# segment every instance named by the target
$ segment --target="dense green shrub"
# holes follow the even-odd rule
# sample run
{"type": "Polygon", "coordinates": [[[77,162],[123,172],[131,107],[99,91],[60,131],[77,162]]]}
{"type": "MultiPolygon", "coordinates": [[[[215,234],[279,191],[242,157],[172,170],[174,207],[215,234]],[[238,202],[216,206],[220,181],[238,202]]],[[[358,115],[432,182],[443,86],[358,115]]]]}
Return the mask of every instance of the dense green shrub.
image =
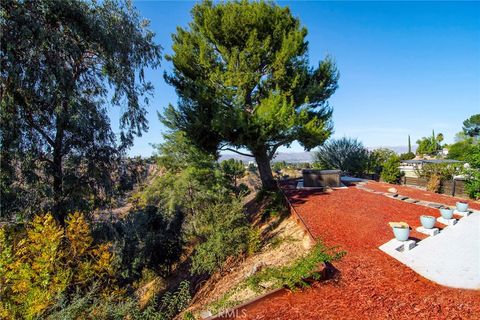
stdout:
{"type": "Polygon", "coordinates": [[[415,158],[415,154],[412,152],[408,152],[406,153],[402,153],[400,156],[400,160],[410,160],[415,158]]]}
{"type": "Polygon", "coordinates": [[[480,199],[480,170],[476,169],[465,170],[465,174],[467,178],[465,184],[465,189],[470,198],[475,199],[480,199]]]}
{"type": "Polygon", "coordinates": [[[388,159],[397,154],[394,151],[387,148],[380,148],[376,149],[372,150],[374,151],[369,152],[368,163],[366,170],[369,173],[373,173],[379,175],[380,175],[388,159]]]}
{"type": "Polygon", "coordinates": [[[399,168],[400,164],[400,160],[398,156],[394,155],[393,155],[386,161],[383,167],[380,178],[385,182],[390,183],[398,183],[401,177],[401,172],[399,168]]]}
{"type": "Polygon", "coordinates": [[[434,192],[440,192],[443,181],[452,179],[454,175],[461,173],[462,167],[462,163],[429,163],[421,165],[423,166],[415,170],[417,176],[427,180],[427,190],[434,192]]]}
{"type": "Polygon", "coordinates": [[[159,299],[153,299],[153,302],[141,309],[135,299],[128,297],[110,295],[106,296],[102,295],[98,284],[94,286],[87,292],[77,292],[70,298],[59,299],[56,305],[51,308],[46,318],[49,320],[58,320],[56,319],[69,320],[85,319],[108,320],[115,319],[122,320],[126,319],[137,320],[167,320],[172,319],[181,311],[187,307],[191,298],[189,285],[189,281],[182,281],[176,291],[166,293],[159,299]]]}
{"type": "Polygon", "coordinates": [[[465,161],[473,168],[480,169],[480,142],[478,142],[471,148],[469,152],[465,157],[465,161]]]}
{"type": "Polygon", "coordinates": [[[280,191],[268,191],[263,189],[258,192],[256,197],[256,201],[263,204],[263,208],[261,217],[262,221],[268,220],[273,217],[278,217],[287,215],[289,212],[288,207],[287,207],[283,193],[280,191]]]}
{"type": "Polygon", "coordinates": [[[124,218],[114,221],[99,222],[95,227],[94,232],[96,238],[112,243],[112,249],[115,254],[115,264],[118,269],[118,276],[124,281],[130,281],[138,279],[141,275],[143,270],[147,268],[155,271],[163,276],[167,276],[170,272],[171,267],[179,258],[182,251],[183,243],[182,235],[183,215],[180,211],[172,215],[168,215],[158,211],[155,207],[147,207],[142,210],[131,212],[124,218]]]}
{"type": "Polygon", "coordinates": [[[449,159],[453,159],[463,161],[467,161],[467,156],[474,152],[475,152],[475,146],[473,143],[473,138],[466,138],[466,139],[454,143],[450,145],[449,144],[447,158],[449,159]]]}
{"type": "Polygon", "coordinates": [[[354,175],[362,175],[365,171],[368,164],[369,153],[362,143],[355,139],[343,137],[343,138],[329,140],[314,153],[315,166],[322,169],[341,169],[345,174],[354,175]]]}
{"type": "Polygon", "coordinates": [[[421,178],[428,179],[433,176],[438,176],[442,180],[449,180],[453,178],[453,176],[460,173],[462,169],[463,165],[462,163],[427,163],[423,164],[421,168],[415,170],[416,175],[421,178]]]}
{"type": "Polygon", "coordinates": [[[198,212],[192,221],[191,226],[192,235],[199,239],[200,243],[196,246],[194,254],[192,258],[192,267],[191,272],[195,274],[205,273],[211,273],[221,268],[225,260],[230,256],[236,256],[246,251],[250,233],[250,228],[241,204],[237,201],[230,203],[224,203],[212,204],[204,210],[198,212]]]}
{"type": "Polygon", "coordinates": [[[277,172],[282,170],[283,169],[288,168],[288,164],[284,161],[275,161],[277,162],[273,162],[271,166],[272,167],[272,171],[277,172]]]}
{"type": "Polygon", "coordinates": [[[304,280],[311,278],[318,280],[320,278],[320,274],[316,272],[321,263],[334,261],[339,259],[345,255],[345,252],[336,250],[335,248],[328,248],[318,242],[306,256],[296,259],[291,265],[280,267],[271,267],[263,270],[258,273],[253,275],[247,279],[247,284],[254,290],[258,290],[261,285],[266,285],[272,288],[276,288],[285,286],[291,289],[308,286],[308,283],[304,280]]]}
{"type": "Polygon", "coordinates": [[[250,230],[248,239],[247,252],[250,256],[258,252],[261,248],[262,243],[261,234],[261,229],[252,227],[250,230]]]}
{"type": "Polygon", "coordinates": [[[242,197],[248,195],[250,193],[250,189],[246,184],[242,183],[241,182],[238,186],[238,193],[239,197],[242,197]]]}
{"type": "Polygon", "coordinates": [[[235,188],[235,181],[245,170],[242,163],[234,160],[225,161],[219,165],[212,156],[200,150],[190,143],[182,132],[176,131],[165,136],[165,142],[158,146],[158,165],[163,171],[152,183],[137,195],[140,205],[153,205],[170,217],[180,213],[183,220],[183,227],[180,231],[183,240],[195,246],[192,262],[192,273],[210,273],[220,268],[228,257],[246,252],[250,232],[250,228],[241,204],[238,198],[244,195],[235,188]]]}

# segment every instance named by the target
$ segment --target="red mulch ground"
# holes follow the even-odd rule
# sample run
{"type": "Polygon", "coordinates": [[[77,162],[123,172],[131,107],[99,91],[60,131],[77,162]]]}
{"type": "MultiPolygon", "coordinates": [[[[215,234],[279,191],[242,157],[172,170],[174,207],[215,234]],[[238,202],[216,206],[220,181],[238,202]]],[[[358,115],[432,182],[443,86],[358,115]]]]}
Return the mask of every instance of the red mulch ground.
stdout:
{"type": "Polygon", "coordinates": [[[367,187],[376,191],[387,192],[389,188],[396,188],[399,194],[419,200],[435,202],[440,203],[451,206],[455,206],[457,201],[467,201],[472,209],[476,210],[480,210],[480,202],[476,201],[439,194],[415,188],[399,185],[394,185],[386,183],[371,181],[369,181],[366,186],[367,187]]]}
{"type": "MultiPolygon", "coordinates": [[[[480,319],[480,291],[462,290],[443,287],[423,278],[410,269],[378,249],[380,245],[393,238],[392,232],[387,223],[391,221],[404,221],[415,227],[419,225],[419,216],[423,214],[438,215],[437,210],[403,202],[350,187],[324,194],[304,191],[289,191],[290,197],[296,208],[311,230],[314,236],[324,240],[325,244],[339,247],[347,252],[346,256],[340,261],[333,263],[338,270],[338,278],[317,284],[313,287],[300,292],[282,292],[272,297],[247,306],[246,310],[238,310],[239,318],[246,319],[480,319]]],[[[418,233],[412,231],[411,236],[421,238],[418,233]]],[[[409,195],[402,190],[401,194],[409,195]]]]}

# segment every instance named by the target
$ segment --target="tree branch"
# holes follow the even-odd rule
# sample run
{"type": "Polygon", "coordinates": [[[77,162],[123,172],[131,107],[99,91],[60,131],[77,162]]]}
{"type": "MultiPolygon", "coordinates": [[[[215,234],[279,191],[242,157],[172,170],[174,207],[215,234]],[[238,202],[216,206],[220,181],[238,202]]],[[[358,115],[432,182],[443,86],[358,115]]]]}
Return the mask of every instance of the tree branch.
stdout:
{"type": "Polygon", "coordinates": [[[52,147],[54,146],[54,142],[52,138],[37,125],[33,119],[33,118],[32,114],[28,111],[27,110],[27,115],[26,119],[30,126],[38,132],[52,147]]]}
{"type": "Polygon", "coordinates": [[[277,143],[272,145],[270,151],[268,152],[268,156],[271,161],[276,152],[279,147],[290,142],[290,139],[284,139],[286,140],[282,140],[277,143]]]}
{"type": "Polygon", "coordinates": [[[40,161],[46,162],[52,165],[53,163],[54,162],[50,159],[49,159],[43,155],[42,154],[38,154],[40,155],[38,156],[40,161]]]}
{"type": "Polygon", "coordinates": [[[250,157],[254,157],[254,155],[249,154],[241,152],[231,148],[220,148],[219,150],[231,151],[244,156],[250,157]]]}

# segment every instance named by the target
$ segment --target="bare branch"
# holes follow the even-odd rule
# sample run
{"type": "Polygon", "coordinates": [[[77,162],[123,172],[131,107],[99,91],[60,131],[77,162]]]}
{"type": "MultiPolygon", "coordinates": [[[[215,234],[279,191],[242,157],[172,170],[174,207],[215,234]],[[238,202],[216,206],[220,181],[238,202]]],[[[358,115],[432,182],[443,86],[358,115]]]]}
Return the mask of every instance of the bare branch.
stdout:
{"type": "Polygon", "coordinates": [[[54,146],[54,142],[52,138],[44,131],[43,131],[41,127],[36,124],[31,113],[29,112],[28,111],[26,119],[31,128],[35,129],[52,147],[54,146]]]}
{"type": "Polygon", "coordinates": [[[241,152],[237,150],[230,148],[220,148],[219,150],[231,151],[244,156],[250,157],[254,157],[253,155],[241,152]]]}
{"type": "Polygon", "coordinates": [[[50,163],[48,164],[53,164],[53,161],[50,159],[41,154],[39,154],[39,160],[45,162],[50,163]]]}
{"type": "Polygon", "coordinates": [[[289,139],[284,139],[275,144],[271,145],[271,148],[269,152],[268,151],[268,156],[271,161],[276,152],[279,147],[292,141],[289,139]]]}

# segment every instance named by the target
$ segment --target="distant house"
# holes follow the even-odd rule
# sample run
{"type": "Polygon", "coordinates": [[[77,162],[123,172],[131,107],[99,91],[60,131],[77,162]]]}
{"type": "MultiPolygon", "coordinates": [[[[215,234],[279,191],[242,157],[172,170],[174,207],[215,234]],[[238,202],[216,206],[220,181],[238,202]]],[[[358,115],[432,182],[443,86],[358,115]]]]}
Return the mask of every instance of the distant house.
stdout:
{"type": "Polygon", "coordinates": [[[416,171],[417,170],[421,169],[424,164],[429,164],[454,163],[464,163],[461,161],[449,159],[420,159],[418,160],[414,159],[412,160],[405,160],[401,161],[400,166],[400,170],[404,175],[405,177],[418,178],[416,171]]]}
{"type": "Polygon", "coordinates": [[[247,169],[253,167],[253,168],[257,168],[257,165],[255,161],[248,161],[247,165],[245,165],[246,170],[247,169]]]}

